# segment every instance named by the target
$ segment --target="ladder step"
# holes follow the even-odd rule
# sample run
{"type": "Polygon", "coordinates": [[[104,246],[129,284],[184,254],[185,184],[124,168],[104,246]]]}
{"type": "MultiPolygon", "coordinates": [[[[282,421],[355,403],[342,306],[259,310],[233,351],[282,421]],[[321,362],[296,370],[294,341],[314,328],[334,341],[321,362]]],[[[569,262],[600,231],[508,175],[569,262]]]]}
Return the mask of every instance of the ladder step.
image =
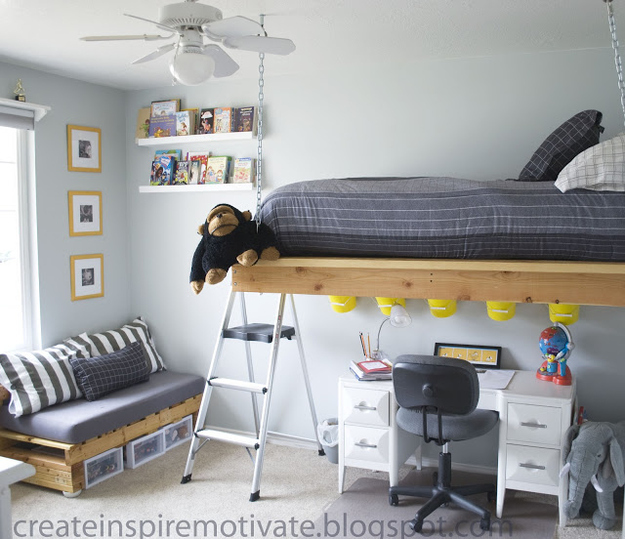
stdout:
{"type": "Polygon", "coordinates": [[[267,387],[263,384],[246,381],[216,377],[208,381],[209,385],[216,387],[246,391],[254,393],[263,394],[267,393],[267,387]]]}
{"type": "MultiPolygon", "coordinates": [[[[222,333],[222,337],[247,341],[254,341],[268,343],[272,343],[274,327],[272,324],[253,323],[225,329],[222,333]]],[[[282,326],[280,337],[290,339],[295,335],[295,328],[288,326],[282,326]]]]}
{"type": "Polygon", "coordinates": [[[257,449],[259,448],[259,441],[257,437],[243,435],[221,430],[209,429],[203,429],[194,433],[200,438],[216,440],[231,443],[242,446],[257,449]]]}

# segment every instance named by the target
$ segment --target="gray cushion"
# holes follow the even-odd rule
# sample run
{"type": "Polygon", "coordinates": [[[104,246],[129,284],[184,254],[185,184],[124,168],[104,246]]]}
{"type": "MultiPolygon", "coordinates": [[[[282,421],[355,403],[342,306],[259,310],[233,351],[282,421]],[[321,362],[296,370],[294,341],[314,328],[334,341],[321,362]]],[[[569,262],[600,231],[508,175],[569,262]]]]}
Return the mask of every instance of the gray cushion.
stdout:
{"type": "Polygon", "coordinates": [[[8,406],[0,406],[0,427],[29,435],[70,443],[79,443],[139,420],[162,409],[166,408],[202,392],[205,386],[205,379],[199,376],[162,371],[151,375],[149,381],[111,393],[96,401],[91,402],[81,399],[53,406],[34,414],[15,418],[8,412],[8,406]]]}
{"type": "MultiPolygon", "coordinates": [[[[489,410],[478,409],[468,415],[449,415],[443,416],[442,427],[443,439],[449,441],[458,441],[471,439],[487,433],[497,424],[499,417],[498,412],[489,410]]],[[[423,418],[420,412],[400,407],[396,415],[397,424],[403,429],[419,436],[423,436],[423,418]]],[[[438,421],[436,413],[429,413],[427,426],[428,436],[434,438],[438,438],[438,421]]]]}
{"type": "Polygon", "coordinates": [[[69,360],[79,387],[85,397],[89,401],[94,401],[113,391],[129,387],[148,380],[150,375],[150,366],[146,360],[142,344],[137,341],[116,352],[90,359],[78,358],[70,358],[69,360]]]}
{"type": "Polygon", "coordinates": [[[602,119],[602,113],[595,110],[586,110],[578,113],[562,124],[544,140],[520,173],[519,180],[530,181],[555,181],[561,170],[577,155],[588,148],[597,144],[600,136],[604,129],[600,124],[602,119]]]}

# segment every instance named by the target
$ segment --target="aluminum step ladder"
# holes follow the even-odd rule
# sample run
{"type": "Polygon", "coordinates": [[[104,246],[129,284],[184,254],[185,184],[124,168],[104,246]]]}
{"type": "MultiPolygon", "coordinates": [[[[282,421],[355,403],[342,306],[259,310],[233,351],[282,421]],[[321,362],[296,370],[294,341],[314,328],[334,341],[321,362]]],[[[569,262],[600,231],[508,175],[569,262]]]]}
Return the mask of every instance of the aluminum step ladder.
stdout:
{"type": "MultiPolygon", "coordinates": [[[[316,434],[317,418],[300,333],[293,296],[289,295],[291,304],[294,327],[282,326],[286,298],[286,294],[280,294],[278,309],[274,324],[248,324],[244,293],[231,290],[207,377],[207,383],[205,387],[182,480],[183,485],[191,481],[193,468],[196,455],[206,442],[211,439],[231,443],[245,447],[250,454],[250,448],[256,449],[250,501],[257,501],[260,497],[260,484],[265,448],[268,432],[268,421],[272,391],[280,342],[283,337],[289,340],[294,338],[297,342],[302,370],[310,408],[313,430],[316,434]],[[210,398],[214,388],[243,391],[251,393],[256,435],[250,435],[207,428],[205,424],[210,398]],[[225,339],[236,339],[244,341],[247,359],[248,381],[221,378],[216,376],[217,367],[225,339]],[[250,343],[255,341],[271,344],[267,378],[264,384],[255,382],[250,343]],[[243,325],[231,328],[229,324],[236,295],[240,295],[241,310],[243,325]],[[261,395],[264,399],[259,421],[257,396],[261,395]]],[[[315,433],[319,456],[325,454],[315,433]]]]}

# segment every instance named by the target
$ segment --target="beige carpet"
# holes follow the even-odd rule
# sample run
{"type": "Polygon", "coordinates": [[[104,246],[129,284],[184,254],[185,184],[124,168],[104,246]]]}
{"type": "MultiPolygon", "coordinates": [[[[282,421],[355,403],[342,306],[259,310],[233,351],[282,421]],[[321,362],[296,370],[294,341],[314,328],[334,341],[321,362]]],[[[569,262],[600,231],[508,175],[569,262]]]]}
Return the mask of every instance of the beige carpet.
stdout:
{"type": "MultiPolygon", "coordinates": [[[[315,528],[315,524],[340,496],[337,491],[337,466],[318,456],[315,450],[269,445],[266,451],[260,501],[249,503],[253,466],[247,453],[239,447],[211,441],[198,453],[192,481],[184,486],[180,484],[187,453],[186,446],[177,447],[164,455],[134,470],[128,470],[85,491],[76,499],[66,499],[58,492],[26,484],[18,484],[11,487],[14,523],[18,523],[16,537],[38,538],[51,537],[171,538],[192,537],[323,537],[322,530],[315,528]]],[[[557,528],[555,537],[562,539],[620,538],[620,521],[616,529],[609,532],[597,531],[588,519],[576,519],[563,529],[557,528]]],[[[346,475],[346,489],[363,477],[387,482],[387,474],[348,467],[346,475]]],[[[506,499],[506,504],[514,497],[555,505],[555,497],[510,492],[506,499]]],[[[380,502],[386,510],[397,509],[388,506],[386,495],[380,502]]],[[[411,469],[402,468],[402,475],[406,475],[411,469]]],[[[335,534],[331,528],[327,536],[335,534]]]]}

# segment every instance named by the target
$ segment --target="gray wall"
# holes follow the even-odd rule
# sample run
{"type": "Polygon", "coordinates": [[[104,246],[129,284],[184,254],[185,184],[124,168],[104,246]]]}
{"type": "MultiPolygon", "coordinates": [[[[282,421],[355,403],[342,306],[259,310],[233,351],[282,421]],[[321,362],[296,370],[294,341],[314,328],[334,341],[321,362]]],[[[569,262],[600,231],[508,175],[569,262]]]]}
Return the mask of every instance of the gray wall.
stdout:
{"type": "MultiPolygon", "coordinates": [[[[394,65],[372,65],[367,71],[337,62],[319,67],[305,64],[297,74],[272,76],[271,58],[266,59],[266,95],[265,184],[267,190],[298,180],[355,176],[448,175],[477,179],[515,178],[543,138],[570,116],[583,109],[596,108],[604,112],[605,139],[622,130],[623,120],[610,49],[432,61],[394,65]]],[[[136,111],[153,100],[182,97],[183,107],[254,105],[257,95],[256,72],[250,72],[248,78],[216,80],[195,88],[176,87],[130,93],[126,102],[128,149],[127,160],[132,306],[149,320],[169,368],[206,374],[228,290],[227,282],[207,288],[196,298],[188,285],[189,262],[199,238],[195,230],[212,207],[221,201],[255,211],[255,193],[138,194],[138,186],[147,184],[153,149],[133,145],[136,111]]],[[[432,352],[435,341],[503,346],[503,367],[535,370],[541,363],[537,337],[550,323],[546,305],[517,305],[517,315],[509,322],[492,322],[483,303],[461,302],[453,318],[434,319],[423,300],[406,301],[414,323],[405,330],[384,326],[381,346],[391,354],[432,352]]],[[[374,336],[383,317],[371,299],[359,298],[357,309],[347,314],[333,313],[325,296],[298,296],[296,300],[319,416],[337,416],[337,377],[346,371],[350,360],[360,358],[359,330],[374,336]]],[[[619,335],[625,326],[625,308],[582,307],[580,321],[571,327],[577,346],[568,364],[578,379],[580,400],[592,419],[619,419],[625,404],[619,335]]],[[[294,343],[283,344],[269,429],[306,437],[312,437],[294,343]]],[[[225,426],[250,429],[249,398],[243,396],[226,400],[216,392],[208,421],[225,426]]],[[[242,344],[228,342],[223,361],[222,376],[245,375],[242,344]]],[[[276,297],[252,296],[248,302],[250,320],[268,322],[274,318],[276,297]]],[[[255,156],[255,142],[191,146],[182,150],[210,149],[214,154],[255,156]]],[[[463,445],[463,461],[489,465],[494,463],[494,450],[484,452],[484,441],[477,440],[463,445]]],[[[255,344],[261,370],[266,363],[267,349],[255,344]]]]}
{"type": "Polygon", "coordinates": [[[35,133],[36,159],[37,223],[42,339],[43,346],[55,344],[64,338],[82,331],[105,330],[125,322],[130,314],[128,260],[126,183],[125,183],[124,92],[0,62],[0,96],[12,99],[16,78],[22,78],[28,102],[51,106],[51,111],[37,124],[35,133]],[[102,173],[69,172],[67,164],[67,124],[102,128],[102,173]],[[68,190],[102,191],[103,201],[103,236],[69,237],[68,190]],[[70,283],[70,255],[104,254],[104,297],[71,302],[70,283]]]}

